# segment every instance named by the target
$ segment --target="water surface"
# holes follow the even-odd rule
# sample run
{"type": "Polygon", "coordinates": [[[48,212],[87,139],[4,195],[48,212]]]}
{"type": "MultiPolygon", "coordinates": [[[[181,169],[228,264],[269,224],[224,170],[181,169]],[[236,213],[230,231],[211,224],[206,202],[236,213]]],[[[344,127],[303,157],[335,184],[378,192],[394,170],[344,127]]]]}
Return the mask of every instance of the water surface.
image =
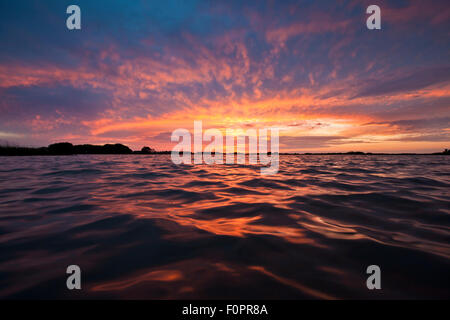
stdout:
{"type": "Polygon", "coordinates": [[[167,155],[87,155],[83,156],[0,157],[0,298],[52,298],[201,299],[245,298],[256,299],[449,298],[450,259],[450,161],[446,156],[281,156],[279,174],[261,177],[259,167],[246,165],[173,165],[167,155]],[[73,263],[82,268],[82,291],[66,290],[66,267],[73,263]],[[373,264],[380,265],[382,273],[382,291],[371,291],[366,288],[366,267],[373,264]]]}

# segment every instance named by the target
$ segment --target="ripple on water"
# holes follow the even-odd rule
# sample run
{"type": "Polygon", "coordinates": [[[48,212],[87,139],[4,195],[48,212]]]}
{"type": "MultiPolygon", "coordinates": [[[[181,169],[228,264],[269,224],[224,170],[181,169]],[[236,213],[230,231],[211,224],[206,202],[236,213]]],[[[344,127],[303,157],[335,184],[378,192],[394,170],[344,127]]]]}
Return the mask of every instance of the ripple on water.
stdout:
{"type": "Polygon", "coordinates": [[[147,156],[87,155],[79,156],[2,158],[0,180],[0,297],[17,298],[54,298],[69,297],[60,283],[67,265],[78,263],[86,276],[82,298],[250,298],[308,298],[317,299],[340,298],[369,298],[374,297],[364,286],[366,280],[365,269],[370,264],[380,264],[383,274],[383,298],[450,298],[446,280],[450,275],[450,232],[449,157],[438,156],[280,156],[280,173],[268,177],[260,175],[260,168],[247,165],[173,165],[169,155],[147,156]]]}

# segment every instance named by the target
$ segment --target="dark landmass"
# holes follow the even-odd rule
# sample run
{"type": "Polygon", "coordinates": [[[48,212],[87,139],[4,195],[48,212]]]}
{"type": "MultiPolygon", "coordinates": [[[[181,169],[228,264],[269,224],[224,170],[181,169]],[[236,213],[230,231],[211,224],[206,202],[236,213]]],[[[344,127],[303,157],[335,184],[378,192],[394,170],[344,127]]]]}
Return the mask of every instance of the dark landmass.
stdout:
{"type": "MultiPolygon", "coordinates": [[[[172,151],[156,151],[156,150],[146,146],[139,151],[134,151],[122,144],[116,144],[94,145],[87,144],[79,145],[73,145],[68,142],[62,142],[49,145],[48,147],[41,147],[37,148],[13,146],[0,146],[0,156],[23,156],[46,155],[70,155],[93,154],[142,154],[146,155],[153,154],[170,154],[172,151]]],[[[279,153],[279,155],[450,155],[450,150],[446,148],[443,152],[433,153],[367,153],[356,151],[352,151],[344,153],[279,153]]]]}
{"type": "Polygon", "coordinates": [[[21,156],[44,155],[69,155],[92,154],[150,154],[171,153],[168,151],[159,152],[149,147],[144,147],[139,151],[133,151],[128,147],[122,144],[116,144],[94,145],[87,144],[79,145],[73,145],[67,142],[50,144],[48,147],[32,148],[27,147],[5,146],[0,146],[0,156],[21,156]]]}
{"type": "Polygon", "coordinates": [[[450,150],[446,148],[443,152],[429,153],[377,153],[365,152],[353,151],[342,153],[289,153],[280,153],[280,155],[450,155],[450,150]]]}

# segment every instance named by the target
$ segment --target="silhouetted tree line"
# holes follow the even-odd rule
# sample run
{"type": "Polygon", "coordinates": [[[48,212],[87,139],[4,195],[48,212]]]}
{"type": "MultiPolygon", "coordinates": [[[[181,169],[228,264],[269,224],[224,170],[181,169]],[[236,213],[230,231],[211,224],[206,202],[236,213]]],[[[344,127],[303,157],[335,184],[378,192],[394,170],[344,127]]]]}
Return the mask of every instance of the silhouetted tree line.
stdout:
{"type": "Polygon", "coordinates": [[[122,144],[116,144],[94,145],[89,144],[77,145],[73,145],[67,142],[58,143],[52,144],[47,147],[34,148],[10,146],[0,146],[0,155],[5,155],[9,156],[18,155],[64,155],[87,154],[143,154],[170,153],[168,152],[158,152],[154,149],[146,146],[141,149],[141,151],[132,151],[129,147],[122,144]]]}
{"type": "MultiPolygon", "coordinates": [[[[73,145],[68,142],[62,142],[49,145],[48,147],[32,148],[27,147],[7,146],[0,146],[0,156],[18,156],[41,155],[64,155],[87,154],[170,154],[170,151],[156,151],[155,149],[145,146],[139,151],[132,151],[129,147],[122,144],[116,144],[94,145],[89,144],[77,145],[73,145]]],[[[367,153],[356,151],[351,151],[346,153],[306,153],[303,155],[390,155],[386,153],[367,153]]],[[[450,155],[450,150],[446,148],[443,152],[433,153],[430,155],[450,155]]],[[[299,153],[279,153],[282,155],[302,155],[299,153]]],[[[400,153],[396,155],[413,155],[416,153],[400,153]]]]}

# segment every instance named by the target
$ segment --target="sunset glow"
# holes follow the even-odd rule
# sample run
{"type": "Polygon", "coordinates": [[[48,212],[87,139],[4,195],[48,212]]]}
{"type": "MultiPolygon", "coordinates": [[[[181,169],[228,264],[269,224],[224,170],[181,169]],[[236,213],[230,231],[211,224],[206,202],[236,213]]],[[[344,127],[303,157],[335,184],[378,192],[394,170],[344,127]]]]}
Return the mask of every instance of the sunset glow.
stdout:
{"type": "Polygon", "coordinates": [[[415,1],[398,4],[379,2],[383,9],[383,29],[371,32],[365,26],[365,10],[369,1],[294,2],[272,3],[225,1],[212,6],[204,2],[126,3],[115,1],[107,6],[91,1],[78,1],[84,10],[82,30],[73,33],[64,27],[65,2],[49,1],[32,11],[21,8],[25,4],[1,3],[0,36],[2,47],[0,54],[0,142],[28,146],[40,146],[61,141],[83,144],[123,143],[137,150],[146,144],[158,150],[171,150],[170,132],[178,128],[192,128],[193,120],[202,120],[205,128],[260,128],[274,126],[280,128],[280,152],[323,152],[356,150],[370,152],[440,152],[450,144],[450,85],[449,42],[450,10],[445,1],[415,1]]]}

